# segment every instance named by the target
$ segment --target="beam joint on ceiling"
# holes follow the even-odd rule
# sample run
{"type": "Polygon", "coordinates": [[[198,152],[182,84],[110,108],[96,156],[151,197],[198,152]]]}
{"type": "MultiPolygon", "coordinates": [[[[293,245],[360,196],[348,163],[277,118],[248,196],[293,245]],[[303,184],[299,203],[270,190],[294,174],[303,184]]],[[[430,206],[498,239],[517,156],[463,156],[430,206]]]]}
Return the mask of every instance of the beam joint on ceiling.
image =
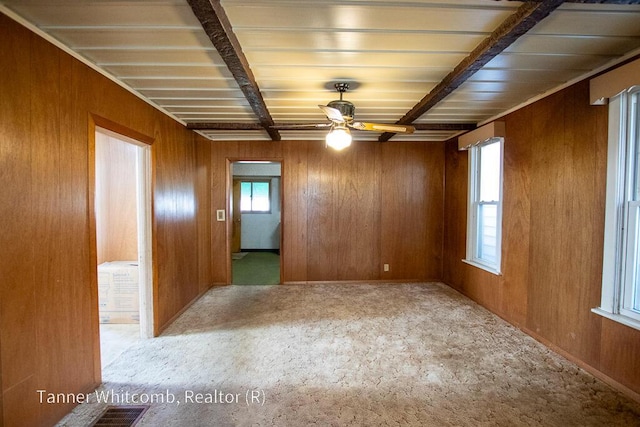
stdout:
{"type": "Polygon", "coordinates": [[[231,72],[258,119],[262,129],[266,130],[272,140],[277,141],[281,139],[279,132],[273,128],[274,122],[270,114],[248,62],[237,39],[227,16],[219,0],[187,0],[193,12],[201,24],[204,30],[231,72]]]}
{"type": "MultiPolygon", "coordinates": [[[[405,125],[411,124],[450,94],[490,61],[546,17],[563,3],[563,0],[528,1],[522,5],[487,37],[438,84],[404,116],[395,123],[405,125]]],[[[380,142],[388,141],[394,134],[386,132],[379,137],[380,142]]]]}

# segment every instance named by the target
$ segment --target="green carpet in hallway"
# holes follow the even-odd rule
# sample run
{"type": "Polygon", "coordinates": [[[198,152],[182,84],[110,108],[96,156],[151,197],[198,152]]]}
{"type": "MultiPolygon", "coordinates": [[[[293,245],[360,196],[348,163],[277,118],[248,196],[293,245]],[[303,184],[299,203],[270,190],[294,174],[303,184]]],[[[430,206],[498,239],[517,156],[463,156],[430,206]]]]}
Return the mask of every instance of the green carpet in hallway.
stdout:
{"type": "Polygon", "coordinates": [[[232,263],[233,275],[233,285],[275,285],[280,283],[280,255],[270,252],[250,252],[241,259],[234,259],[232,263]]]}

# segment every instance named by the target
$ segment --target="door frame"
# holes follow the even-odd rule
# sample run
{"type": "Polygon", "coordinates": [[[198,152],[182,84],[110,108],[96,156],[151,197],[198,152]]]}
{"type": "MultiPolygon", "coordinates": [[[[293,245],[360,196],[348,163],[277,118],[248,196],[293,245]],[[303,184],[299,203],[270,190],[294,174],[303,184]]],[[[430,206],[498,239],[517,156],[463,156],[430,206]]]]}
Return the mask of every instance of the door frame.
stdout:
{"type": "Polygon", "coordinates": [[[241,180],[234,177],[232,179],[232,208],[230,211],[232,225],[231,246],[231,252],[233,253],[241,250],[241,226],[242,228],[241,220],[240,203],[239,199],[241,192],[240,186],[241,180]]]}
{"type": "Polygon", "coordinates": [[[226,215],[226,250],[226,283],[231,286],[233,279],[232,272],[232,242],[233,220],[232,191],[233,193],[233,171],[232,164],[236,162],[272,162],[280,164],[279,188],[280,220],[279,240],[280,242],[280,284],[284,283],[284,278],[283,257],[285,253],[285,249],[283,245],[284,225],[283,220],[285,209],[284,184],[284,159],[281,157],[226,157],[226,174],[225,193],[226,199],[225,203],[226,215]]]}
{"type": "Polygon", "coordinates": [[[138,235],[138,250],[140,293],[140,338],[151,338],[157,335],[156,325],[157,291],[156,269],[153,261],[155,242],[153,204],[153,193],[155,165],[152,147],[155,139],[102,117],[90,113],[88,123],[88,192],[90,244],[91,289],[93,318],[94,378],[101,383],[102,378],[97,270],[97,240],[95,206],[96,152],[96,131],[108,135],[138,147],[136,151],[136,184],[138,235]]]}

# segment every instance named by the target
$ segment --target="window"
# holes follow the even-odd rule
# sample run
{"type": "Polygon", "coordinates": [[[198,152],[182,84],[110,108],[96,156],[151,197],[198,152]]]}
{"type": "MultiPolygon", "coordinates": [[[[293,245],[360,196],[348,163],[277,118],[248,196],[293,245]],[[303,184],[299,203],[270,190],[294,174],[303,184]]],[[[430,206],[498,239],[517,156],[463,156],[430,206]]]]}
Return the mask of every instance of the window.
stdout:
{"type": "Polygon", "coordinates": [[[467,247],[466,262],[496,274],[500,274],[501,247],[502,200],[503,138],[492,138],[469,148],[469,203],[467,231],[467,247]]]}
{"type": "Polygon", "coordinates": [[[636,86],[610,99],[609,108],[609,136],[605,225],[605,238],[603,260],[603,281],[601,305],[595,312],[640,330],[640,107],[640,86],[636,86]]]}
{"type": "Polygon", "coordinates": [[[271,207],[270,180],[242,180],[240,186],[240,209],[242,213],[270,213],[271,207]]]}

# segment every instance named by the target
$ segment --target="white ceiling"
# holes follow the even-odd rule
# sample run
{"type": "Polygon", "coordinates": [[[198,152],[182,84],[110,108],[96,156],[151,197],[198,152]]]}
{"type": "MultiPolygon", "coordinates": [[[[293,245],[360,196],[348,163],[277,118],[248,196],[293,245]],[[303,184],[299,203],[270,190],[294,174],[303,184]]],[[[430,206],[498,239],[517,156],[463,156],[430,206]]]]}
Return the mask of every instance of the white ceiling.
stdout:
{"type": "MultiPolygon", "coordinates": [[[[358,83],[345,97],[356,105],[356,120],[393,123],[402,117],[460,63],[482,41],[521,6],[523,2],[484,0],[415,0],[411,1],[347,0],[221,0],[223,6],[275,124],[327,122],[318,106],[337,98],[329,83],[343,80],[358,83]]],[[[246,98],[185,0],[0,0],[0,10],[33,26],[51,36],[183,123],[259,123],[246,98]]],[[[621,58],[640,53],[640,5],[613,5],[565,3],[507,48],[414,123],[482,123],[621,58]]],[[[264,130],[201,131],[213,140],[271,139],[264,130]]],[[[412,135],[397,135],[392,140],[446,140],[458,131],[419,131],[412,135]]],[[[279,130],[283,139],[314,139],[324,137],[325,131],[279,130]]],[[[375,132],[356,132],[355,139],[377,139],[375,132]]]]}

